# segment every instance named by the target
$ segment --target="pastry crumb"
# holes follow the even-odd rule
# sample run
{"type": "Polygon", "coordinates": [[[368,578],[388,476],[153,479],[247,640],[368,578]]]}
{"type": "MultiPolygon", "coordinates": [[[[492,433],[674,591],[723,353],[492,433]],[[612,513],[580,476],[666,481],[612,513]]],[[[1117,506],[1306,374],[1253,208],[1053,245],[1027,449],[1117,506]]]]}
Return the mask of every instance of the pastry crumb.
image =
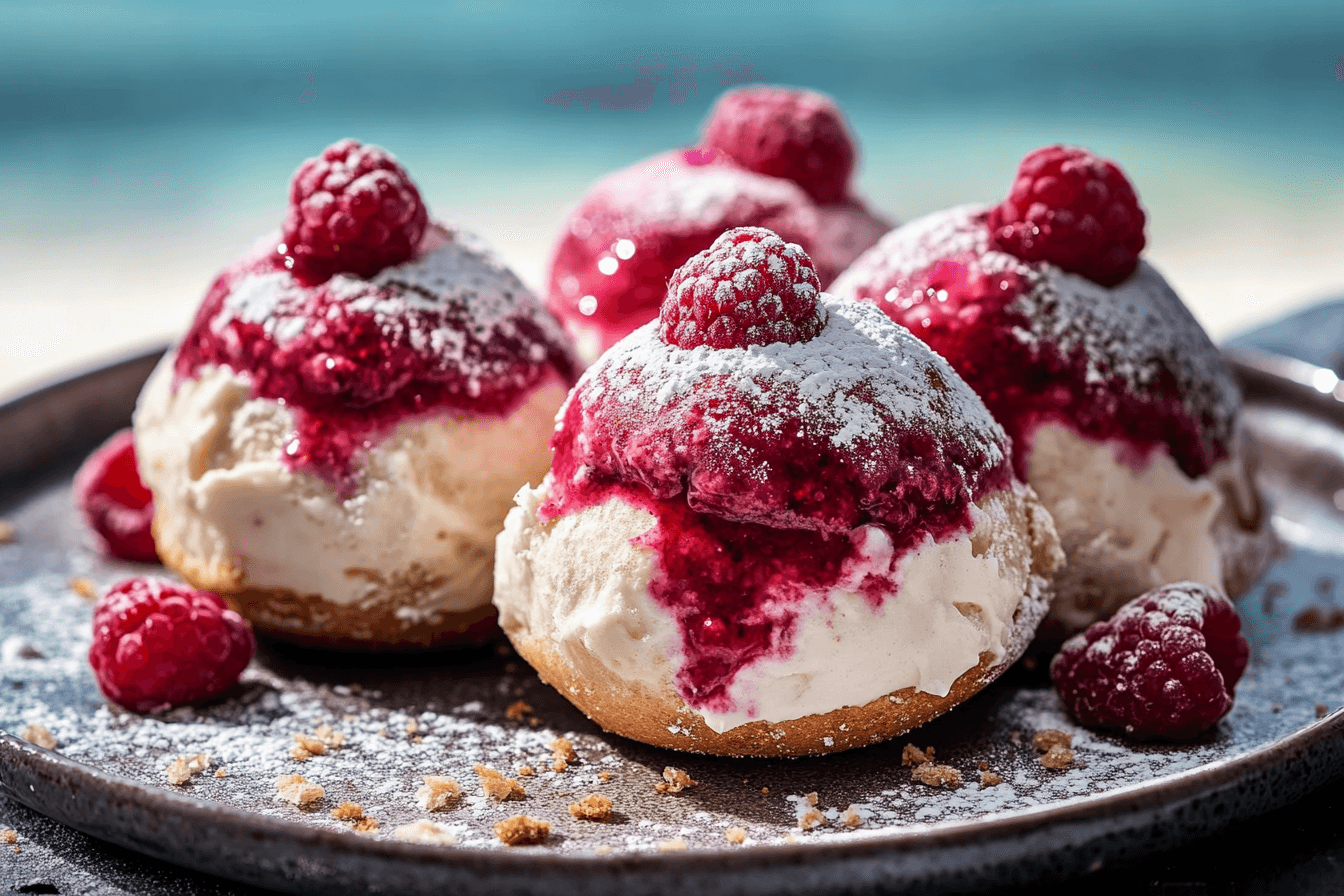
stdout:
{"type": "Polygon", "coordinates": [[[554,761],[553,765],[561,765],[562,767],[553,769],[562,772],[569,763],[577,761],[578,757],[573,745],[567,738],[557,737],[548,745],[552,752],[554,761]]]}
{"type": "Polygon", "coordinates": [[[760,791],[762,795],[768,795],[770,791],[768,786],[763,786],[760,791]]]}
{"type": "Polygon", "coordinates": [[[864,824],[864,820],[858,808],[857,804],[850,804],[841,814],[840,819],[842,823],[848,827],[853,828],[858,827],[864,824]]]}
{"type": "Polygon", "coordinates": [[[416,822],[399,826],[393,832],[394,837],[404,841],[425,844],[450,846],[456,844],[457,839],[455,834],[441,825],[427,820],[421,820],[416,822]]]}
{"type": "Polygon", "coordinates": [[[209,755],[201,753],[190,756],[179,756],[166,767],[166,776],[169,783],[175,785],[182,785],[187,783],[193,775],[206,769],[209,764],[209,755]]]}
{"type": "Polygon", "coordinates": [[[8,844],[12,844],[16,843],[18,839],[18,835],[16,831],[12,829],[4,829],[0,831],[0,843],[8,844]]]}
{"type": "Polygon", "coordinates": [[[478,763],[472,766],[479,778],[482,791],[486,797],[496,801],[517,800],[524,799],[526,795],[524,788],[514,779],[509,779],[498,771],[478,763]]]}
{"type": "Polygon", "coordinates": [[[283,775],[276,779],[277,798],[300,808],[308,808],[323,798],[325,794],[324,788],[319,785],[308,782],[302,775],[283,775]]]}
{"type": "Polygon", "coordinates": [[[1329,712],[1329,708],[1326,703],[1315,703],[1315,717],[1318,719],[1324,718],[1329,712]]]}
{"type": "Polygon", "coordinates": [[[413,718],[407,720],[405,727],[405,733],[408,735],[415,735],[420,729],[419,722],[413,718]]]}
{"type": "Polygon", "coordinates": [[[13,543],[16,539],[16,529],[14,525],[6,520],[0,520],[0,544],[4,544],[13,543]]]}
{"type": "Polygon", "coordinates": [[[546,821],[523,815],[516,815],[496,823],[493,828],[496,837],[507,846],[536,845],[543,843],[550,836],[550,824],[546,821]]]}
{"type": "Polygon", "coordinates": [[[313,737],[327,748],[333,750],[341,749],[345,742],[345,734],[336,731],[328,724],[324,723],[318,725],[314,733],[313,737]]]}
{"type": "Polygon", "coordinates": [[[368,834],[375,833],[379,830],[379,824],[373,817],[365,816],[355,821],[352,828],[355,832],[368,834]]]}
{"type": "Polygon", "coordinates": [[[524,700],[518,700],[508,706],[505,714],[508,719],[517,721],[522,719],[533,711],[533,707],[524,700]]]}
{"type": "Polygon", "coordinates": [[[1070,747],[1056,742],[1038,759],[1039,763],[1044,767],[1056,770],[1062,770],[1072,765],[1074,760],[1074,753],[1070,747]]]}
{"type": "Polygon", "coordinates": [[[338,806],[330,811],[330,815],[333,819],[342,820],[357,820],[363,818],[363,810],[361,805],[348,801],[342,803],[338,806]]]}
{"type": "Polygon", "coordinates": [[[1033,735],[1032,744],[1035,749],[1041,752],[1047,752],[1053,747],[1057,745],[1068,748],[1072,745],[1071,735],[1056,729],[1042,729],[1033,735]]]}
{"type": "Polygon", "coordinates": [[[906,767],[913,767],[934,762],[934,747],[928,747],[922,750],[911,743],[907,743],[902,752],[902,765],[906,767]]]}
{"type": "Polygon", "coordinates": [[[453,779],[446,776],[424,776],[424,785],[417,790],[415,796],[421,808],[432,812],[445,810],[457,803],[461,795],[461,786],[453,779]]]}
{"type": "Polygon", "coordinates": [[[598,846],[594,849],[595,854],[600,855],[605,855],[609,854],[614,850],[611,846],[603,844],[598,846]]]}
{"type": "Polygon", "coordinates": [[[96,600],[98,596],[98,588],[96,583],[92,578],[81,576],[70,578],[68,584],[71,590],[80,597],[89,600],[96,600]]]}
{"type": "Polygon", "coordinates": [[[533,766],[525,765],[518,768],[518,774],[520,777],[533,776],[535,773],[533,766]]]}
{"type": "Polygon", "coordinates": [[[997,786],[1003,782],[1002,777],[996,773],[987,769],[982,769],[980,773],[980,783],[982,789],[997,786]]]}
{"type": "Polygon", "coordinates": [[[987,771],[989,768],[988,762],[984,760],[980,760],[977,764],[977,768],[981,771],[987,771]]]}
{"type": "Polygon", "coordinates": [[[581,800],[569,804],[569,813],[576,819],[595,821],[609,821],[613,813],[613,805],[611,800],[606,796],[594,793],[589,795],[581,800]]]}
{"type": "Polygon", "coordinates": [[[41,724],[33,723],[26,726],[20,736],[24,740],[35,745],[50,750],[58,748],[58,742],[48,729],[41,724]]]}
{"type": "Polygon", "coordinates": [[[300,733],[293,736],[296,746],[291,749],[291,757],[298,761],[302,762],[316,755],[323,755],[326,751],[326,746],[322,741],[311,735],[300,733]]]}
{"type": "Polygon", "coordinates": [[[958,788],[962,782],[960,772],[950,766],[942,765],[936,765],[931,762],[927,762],[912,769],[912,779],[917,782],[933,788],[941,787],[958,788]]]}
{"type": "Polygon", "coordinates": [[[739,845],[745,842],[748,836],[747,830],[739,826],[731,826],[725,832],[725,838],[730,844],[739,845]]]}
{"type": "Polygon", "coordinates": [[[550,766],[553,772],[560,773],[566,771],[568,768],[568,762],[562,758],[555,758],[552,762],[550,766]]]}
{"type": "Polygon", "coordinates": [[[687,842],[681,837],[658,841],[657,848],[660,853],[683,852],[687,851],[688,847],[687,842]]]}
{"type": "Polygon", "coordinates": [[[669,766],[664,768],[662,775],[665,781],[656,784],[654,789],[660,793],[679,793],[685,790],[696,786],[697,782],[690,777],[685,771],[674,767],[669,766]]]}
{"type": "Polygon", "coordinates": [[[611,773],[607,771],[601,771],[598,773],[598,777],[601,782],[605,783],[610,781],[612,777],[611,773]]]}

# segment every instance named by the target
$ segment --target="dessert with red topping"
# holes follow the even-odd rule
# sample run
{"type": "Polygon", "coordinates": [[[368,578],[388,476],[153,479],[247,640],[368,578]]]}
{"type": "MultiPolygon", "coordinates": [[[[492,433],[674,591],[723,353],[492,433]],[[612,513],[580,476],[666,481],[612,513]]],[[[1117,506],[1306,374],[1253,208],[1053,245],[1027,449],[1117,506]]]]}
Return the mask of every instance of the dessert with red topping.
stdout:
{"type": "Polygon", "coordinates": [[[699,146],[661,154],[600,180],[566,220],[551,263],[547,302],[578,342],[582,354],[590,360],[658,313],[670,275],[690,257],[707,248],[725,229],[741,226],[765,226],[803,247],[811,256],[823,288],[864,250],[873,245],[892,224],[869,211],[853,194],[849,182],[856,155],[852,137],[835,102],[819,93],[773,86],[751,86],[724,93],[709,116],[699,146]]]}
{"type": "Polygon", "coordinates": [[[89,660],[100,688],[107,698],[136,712],[149,712],[216,697],[233,686],[254,655],[254,638],[248,623],[217,594],[195,591],[180,584],[156,578],[131,578],[113,586],[95,603],[89,660]]]}
{"type": "Polygon", "coordinates": [[[294,640],[357,647],[420,646],[478,637],[492,629],[490,599],[494,539],[519,485],[539,481],[550,463],[546,440],[577,367],[568,338],[542,305],[488,248],[467,232],[430,221],[415,186],[393,157],[380,149],[346,140],[298,169],[283,232],[265,238],[213,282],[188,333],[147,383],[135,415],[136,445],[145,482],[154,493],[156,542],[164,561],[196,587],[223,593],[260,630],[294,640]]]}
{"type": "Polygon", "coordinates": [[[1107,621],[1095,623],[1066,642],[1051,663],[1051,674],[1062,699],[1077,719],[1085,725],[1117,730],[1137,739],[1188,739],[1207,731],[1232,708],[1235,686],[1248,664],[1249,644],[1241,632],[1241,621],[1232,603],[1216,589],[1202,583],[1182,582],[1164,586],[1127,603],[1107,621]]]}
{"type": "Polygon", "coordinates": [[[1240,595],[1259,576],[1271,554],[1272,538],[1252,480],[1252,453],[1237,425],[1240,394],[1231,372],[1206,334],[1159,273],[1140,258],[1145,217],[1133,188],[1117,166],[1084,150],[1053,145],[1027,155],[1008,198],[994,207],[966,205],[930,215],[890,232],[835,282],[836,294],[872,302],[944,356],[977,392],[1013,440],[1015,468],[1050,508],[1069,561],[1058,577],[1049,628],[1057,638],[1109,615],[1125,601],[1166,582],[1193,578],[1240,595]]]}
{"type": "Polygon", "coordinates": [[[609,350],[571,391],[552,442],[555,464],[540,487],[520,490],[497,549],[495,600],[506,635],[543,676],[604,728],[657,746],[728,755],[806,755],[863,746],[919,725],[976,692],[1019,654],[1048,608],[1048,578],[1062,559],[1049,515],[1012,472],[1005,435],[970,389],[944,361],[873,307],[820,293],[816,272],[803,249],[762,228],[731,229],[674,274],[657,317],[609,350]]]}

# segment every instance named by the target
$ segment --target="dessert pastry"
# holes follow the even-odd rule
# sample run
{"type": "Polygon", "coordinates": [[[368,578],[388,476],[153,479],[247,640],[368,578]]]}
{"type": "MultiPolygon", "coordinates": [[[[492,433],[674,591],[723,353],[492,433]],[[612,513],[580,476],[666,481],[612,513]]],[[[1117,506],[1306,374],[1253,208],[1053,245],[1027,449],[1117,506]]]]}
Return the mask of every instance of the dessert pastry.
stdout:
{"type": "Polygon", "coordinates": [[[945,362],[870,305],[826,296],[804,251],[765,229],[731,229],[675,273],[658,317],[610,349],[571,391],[553,441],[554,466],[539,488],[522,488],[498,541],[495,598],[504,632],[544,678],[607,730],[659,746],[727,755],[793,756],[842,750],[886,739],[927,721],[979,690],[1019,655],[1048,607],[1048,578],[1062,559],[1049,515],[1012,473],[1005,436],[983,405],[945,362]]]}
{"type": "Polygon", "coordinates": [[[823,288],[864,250],[873,245],[892,225],[869,211],[849,190],[855,147],[839,109],[828,97],[802,90],[755,86],[724,93],[707,120],[700,146],[659,155],[600,180],[566,220],[551,263],[547,303],[573,336],[589,361],[637,327],[656,317],[672,272],[729,227],[765,226],[803,247],[813,259],[823,288]]]}
{"type": "Polygon", "coordinates": [[[1013,440],[1016,472],[1033,486],[1053,515],[1069,562],[1057,578],[1051,625],[1060,636],[1107,616],[1128,599],[1170,581],[1193,578],[1237,594],[1247,590],[1269,559],[1273,541],[1252,480],[1253,454],[1236,424],[1240,397],[1234,378],[1203,330],[1158,272],[1140,259],[1145,218],[1132,187],[1117,166],[1079,149],[1055,146],[1038,150],[1025,157],[1009,197],[996,207],[963,206],[930,215],[894,230],[839,278],[833,290],[841,296],[871,301],[945,357],[977,392],[1013,440]]]}
{"type": "Polygon", "coordinates": [[[550,464],[547,444],[556,411],[577,374],[570,343],[542,305],[496,257],[470,234],[429,220],[416,188],[393,158],[378,148],[342,140],[302,166],[293,181],[284,232],[266,238],[214,281],[187,335],[157,368],[140,397],[133,425],[141,474],[154,496],[154,535],[161,557],[196,588],[221,593],[260,631],[297,641],[354,647],[424,646],[478,636],[493,630],[490,600],[494,540],[519,485],[540,480],[550,464]]]}

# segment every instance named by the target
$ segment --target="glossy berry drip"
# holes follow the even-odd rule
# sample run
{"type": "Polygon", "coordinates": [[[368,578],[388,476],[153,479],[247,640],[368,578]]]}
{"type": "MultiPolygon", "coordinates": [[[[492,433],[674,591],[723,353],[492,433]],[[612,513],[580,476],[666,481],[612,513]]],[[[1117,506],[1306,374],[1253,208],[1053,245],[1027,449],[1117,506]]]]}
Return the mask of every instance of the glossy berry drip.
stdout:
{"type": "Polygon", "coordinates": [[[105,552],[113,557],[140,562],[159,562],[151,530],[154,510],[152,495],[142,482],[137,469],[132,430],[126,429],[115,434],[84,461],[74,478],[73,489],[76,503],[89,527],[98,537],[105,552]]]}
{"type": "Polygon", "coordinates": [[[553,441],[552,494],[540,511],[543,520],[574,513],[616,497],[652,512],[658,525],[642,540],[658,557],[650,594],[680,622],[684,650],[678,689],[692,706],[721,707],[736,672],[763,655],[788,655],[801,598],[843,583],[877,603],[895,590],[900,557],[927,539],[948,540],[972,529],[971,502],[1012,482],[1003,433],[945,363],[866,305],[829,304],[827,328],[812,341],[705,352],[671,347],[645,329],[611,350],[572,392],[553,441]],[[893,550],[887,562],[852,581],[848,577],[861,563],[856,531],[869,525],[881,529],[893,550]]]}
{"type": "Polygon", "coordinates": [[[817,307],[818,280],[810,259],[802,249],[764,228],[736,228],[723,233],[709,248],[693,257],[674,273],[660,311],[659,335],[665,341],[687,350],[702,345],[717,349],[805,341],[816,337],[825,322],[817,307]]]}
{"type": "Polygon", "coordinates": [[[855,160],[855,147],[839,108],[829,97],[808,91],[771,86],[750,86],[726,93],[719,99],[704,126],[702,144],[724,152],[744,167],[763,174],[789,179],[803,188],[818,203],[840,202],[846,195],[855,160]]]}
{"type": "Polygon", "coordinates": [[[1188,739],[1208,730],[1232,708],[1235,686],[1247,665],[1249,650],[1235,607],[1220,591],[1204,584],[1185,582],[1161,587],[1126,604],[1108,621],[1096,623],[1064,644],[1051,664],[1051,675],[1063,701],[1084,725],[1120,730],[1137,738],[1188,739]]]}
{"type": "Polygon", "coordinates": [[[1145,244],[1144,232],[1145,216],[1130,182],[1115,164],[1076,147],[1052,146],[1033,151],[1023,159],[1009,196],[989,212],[988,221],[995,247],[1028,261],[1046,261],[1106,286],[1114,286],[1133,274],[1145,244]]]}
{"type": "Polygon", "coordinates": [[[982,399],[1013,440],[1016,473],[1025,480],[1033,433],[1040,424],[1055,421],[1096,442],[1114,441],[1126,447],[1123,460],[1139,470],[1155,450],[1165,449],[1188,476],[1201,476],[1227,455],[1237,394],[1210,341],[1169,290],[1161,296],[1118,297],[1102,294],[1074,299],[1061,293],[1073,284],[1048,285],[1040,268],[985,254],[985,215],[956,210],[944,216],[949,233],[919,245],[919,233],[885,243],[874,252],[889,258],[934,258],[932,262],[909,272],[900,269],[854,270],[839,285],[842,293],[870,301],[948,360],[982,399]],[[1171,332],[1128,333],[1125,327],[1171,328],[1171,332]],[[1120,312],[1130,314],[1123,329],[1117,321],[1120,312]],[[1145,310],[1138,302],[1159,302],[1145,310]]]}
{"type": "Polygon", "coordinates": [[[111,700],[136,712],[147,712],[215,697],[234,685],[255,652],[252,628],[215,593],[195,591],[178,583],[152,578],[133,578],[114,585],[95,605],[93,616],[93,639],[88,656],[100,689],[111,700]]]}
{"type": "Polygon", "coordinates": [[[410,258],[422,240],[428,224],[428,213],[414,183],[395,158],[381,148],[346,139],[329,146],[319,157],[304,161],[292,180],[287,212],[277,253],[298,278],[310,284],[322,283],[338,271],[367,277],[410,258]]]}
{"type": "Polygon", "coordinates": [[[250,380],[254,397],[283,402],[294,415],[295,432],[285,447],[285,461],[294,470],[315,473],[347,497],[353,492],[357,458],[403,420],[430,413],[457,412],[466,415],[506,415],[548,374],[571,384],[577,377],[576,364],[562,335],[516,279],[502,275],[488,258],[458,244],[450,233],[436,229],[422,258],[369,282],[339,275],[316,287],[297,283],[266,253],[228,268],[213,285],[177,353],[175,372],[179,380],[194,377],[204,366],[225,366],[250,380]],[[483,307],[493,301],[498,321],[482,320],[483,307]],[[250,305],[256,295],[264,297],[264,314],[250,305]]]}

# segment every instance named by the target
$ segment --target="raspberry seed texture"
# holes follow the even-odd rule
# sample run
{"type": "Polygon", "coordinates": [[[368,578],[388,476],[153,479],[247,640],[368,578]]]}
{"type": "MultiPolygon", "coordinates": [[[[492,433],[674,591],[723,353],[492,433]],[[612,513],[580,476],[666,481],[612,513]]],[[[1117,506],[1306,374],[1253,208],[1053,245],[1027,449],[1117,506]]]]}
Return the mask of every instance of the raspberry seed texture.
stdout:
{"type": "Polygon", "coordinates": [[[770,86],[755,86],[731,91],[721,96],[705,126],[701,144],[726,153],[741,166],[759,173],[794,181],[821,204],[844,200],[857,153],[839,107],[829,97],[809,91],[770,86]]]}
{"type": "Polygon", "coordinates": [[[660,310],[659,334],[665,342],[688,350],[702,345],[718,349],[808,341],[818,334],[825,323],[823,310],[818,306],[819,281],[809,256],[800,248],[765,228],[745,227],[724,231],[709,248],[694,256],[673,274],[660,310]]]}
{"type": "Polygon", "coordinates": [[[322,283],[338,272],[346,272],[369,278],[384,268],[410,259],[423,237],[428,223],[428,212],[414,183],[394,157],[383,149],[348,139],[333,144],[318,157],[303,162],[291,182],[288,212],[282,228],[282,243],[276,250],[296,276],[312,284],[322,283]]]}
{"type": "Polygon", "coordinates": [[[234,685],[251,659],[255,648],[251,627],[215,593],[195,591],[183,585],[161,579],[137,577],[116,584],[96,603],[93,616],[93,640],[88,657],[101,691],[111,700],[135,712],[147,712],[215,697],[234,685]]]}
{"type": "Polygon", "coordinates": [[[1051,675],[1059,694],[1074,715],[1083,725],[1118,730],[1138,739],[1190,739],[1209,729],[1232,708],[1234,687],[1246,667],[1250,650],[1233,604],[1217,589],[1200,583],[1182,582],[1160,587],[1123,605],[1110,620],[1094,624],[1065,643],[1051,663],[1051,675]]]}
{"type": "Polygon", "coordinates": [[[1145,216],[1132,185],[1118,166],[1083,149],[1055,145],[1038,149],[1023,158],[1009,196],[989,212],[988,223],[996,248],[1027,261],[1046,261],[1105,286],[1115,286],[1129,277],[1137,268],[1139,256],[1145,245],[1145,216]]]}

